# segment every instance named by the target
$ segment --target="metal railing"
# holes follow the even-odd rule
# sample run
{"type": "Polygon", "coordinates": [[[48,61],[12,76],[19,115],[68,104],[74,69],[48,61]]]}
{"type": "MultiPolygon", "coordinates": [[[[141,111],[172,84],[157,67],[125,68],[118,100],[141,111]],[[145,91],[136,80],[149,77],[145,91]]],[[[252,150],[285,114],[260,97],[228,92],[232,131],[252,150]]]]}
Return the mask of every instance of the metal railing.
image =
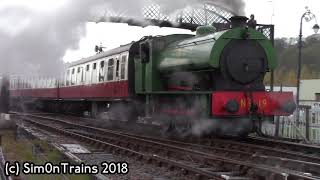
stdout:
{"type": "Polygon", "coordinates": [[[127,10],[126,7],[117,8],[117,9],[109,7],[102,7],[96,11],[100,14],[95,17],[93,17],[91,21],[96,22],[103,22],[126,23],[135,26],[140,26],[144,27],[150,25],[164,27],[173,27],[192,30],[193,31],[200,25],[213,25],[219,28],[222,24],[222,26],[229,22],[229,18],[235,15],[235,13],[220,6],[213,3],[207,2],[200,3],[195,4],[191,4],[187,7],[184,7],[180,9],[176,9],[174,13],[165,11],[166,8],[157,3],[151,1],[151,2],[146,4],[139,9],[133,13],[127,10]]]}
{"type": "Polygon", "coordinates": [[[306,142],[315,143],[320,144],[320,107],[304,106],[300,105],[298,109],[300,111],[299,116],[299,121],[296,121],[297,112],[292,115],[287,117],[281,116],[276,116],[274,122],[266,123],[263,128],[263,132],[268,135],[273,136],[287,138],[291,139],[302,140],[306,142]]]}

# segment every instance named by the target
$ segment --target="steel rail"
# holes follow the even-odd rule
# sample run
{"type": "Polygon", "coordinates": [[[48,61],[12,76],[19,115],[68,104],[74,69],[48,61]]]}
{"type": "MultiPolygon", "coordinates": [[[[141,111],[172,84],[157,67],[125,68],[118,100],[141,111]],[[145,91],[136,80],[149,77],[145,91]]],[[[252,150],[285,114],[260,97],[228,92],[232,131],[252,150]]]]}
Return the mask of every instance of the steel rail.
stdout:
{"type": "MultiPolygon", "coordinates": [[[[120,134],[116,134],[123,137],[124,137],[133,139],[143,141],[146,143],[152,144],[164,147],[169,148],[173,151],[178,151],[181,153],[185,153],[190,155],[191,156],[198,156],[195,158],[203,158],[209,161],[209,160],[217,162],[218,161],[222,163],[226,163],[233,166],[239,166],[246,167],[252,170],[252,169],[259,170],[259,173],[265,173],[273,175],[284,176],[284,174],[288,175],[288,177],[297,178],[310,179],[314,179],[314,177],[311,177],[303,173],[295,171],[284,169],[279,170],[278,168],[271,167],[269,166],[259,165],[248,162],[242,162],[235,160],[227,158],[224,158],[201,152],[193,150],[183,148],[157,142],[154,142],[149,140],[145,140],[134,137],[130,137],[126,135],[120,134]]],[[[60,122],[66,124],[87,129],[93,128],[91,127],[85,126],[77,124],[73,124],[68,122],[63,121],[50,118],[49,119],[45,117],[36,117],[39,118],[46,119],[52,121],[60,122]]],[[[92,129],[96,130],[100,130],[102,129],[94,128],[92,129]]],[[[32,121],[34,122],[32,123],[40,123],[38,122],[32,121]]]]}

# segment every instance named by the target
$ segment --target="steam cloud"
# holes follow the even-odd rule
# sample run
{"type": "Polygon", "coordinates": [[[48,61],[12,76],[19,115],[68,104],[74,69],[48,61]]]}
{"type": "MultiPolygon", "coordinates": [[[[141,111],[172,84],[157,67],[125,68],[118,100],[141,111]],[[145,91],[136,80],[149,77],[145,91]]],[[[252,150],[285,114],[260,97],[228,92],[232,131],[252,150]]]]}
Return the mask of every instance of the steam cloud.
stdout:
{"type": "MultiPolygon", "coordinates": [[[[33,9],[27,6],[17,5],[8,5],[0,8],[0,53],[1,57],[0,62],[0,73],[5,73],[17,75],[42,75],[51,76],[60,74],[63,67],[63,63],[62,59],[67,49],[77,49],[80,40],[86,33],[85,25],[88,20],[97,15],[97,9],[102,8],[107,4],[114,10],[123,9],[128,15],[135,14],[140,11],[143,6],[151,2],[147,0],[65,0],[61,0],[63,3],[59,8],[48,11],[44,11],[33,9]]],[[[191,5],[203,1],[201,0],[177,0],[173,1],[169,0],[154,0],[153,2],[158,3],[162,7],[161,11],[168,13],[174,13],[177,9],[181,9],[191,5]]],[[[239,14],[243,14],[244,10],[244,4],[242,0],[210,0],[214,3],[239,14]]]]}
{"type": "Polygon", "coordinates": [[[245,4],[243,0],[211,0],[208,2],[213,2],[213,3],[233,12],[237,15],[245,15],[245,4]]]}
{"type": "Polygon", "coordinates": [[[59,8],[52,10],[46,11],[34,9],[30,7],[18,5],[12,5],[2,8],[0,6],[0,39],[1,43],[0,52],[1,56],[0,63],[0,72],[18,75],[35,75],[33,76],[40,75],[52,76],[60,74],[63,64],[62,57],[64,56],[66,49],[76,49],[81,38],[86,32],[85,25],[93,10],[99,3],[98,1],[93,2],[88,0],[67,0],[59,8]]]}

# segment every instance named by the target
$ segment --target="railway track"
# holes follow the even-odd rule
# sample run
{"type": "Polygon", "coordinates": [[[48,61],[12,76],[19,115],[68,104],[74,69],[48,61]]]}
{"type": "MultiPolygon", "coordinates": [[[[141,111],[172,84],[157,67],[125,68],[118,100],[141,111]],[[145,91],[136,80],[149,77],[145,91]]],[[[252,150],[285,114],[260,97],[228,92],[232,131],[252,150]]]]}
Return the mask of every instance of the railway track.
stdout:
{"type": "Polygon", "coordinates": [[[244,152],[260,154],[272,156],[277,156],[279,157],[292,159],[311,162],[318,163],[320,163],[320,157],[318,154],[319,150],[320,152],[320,147],[315,146],[312,150],[314,153],[311,154],[307,151],[304,152],[302,147],[301,146],[300,151],[296,151],[294,147],[289,149],[286,145],[285,147],[286,142],[279,142],[280,145],[272,147],[273,146],[268,146],[268,143],[263,143],[259,144],[249,141],[251,140],[238,141],[222,139],[206,140],[205,141],[192,139],[189,142],[206,145],[209,146],[219,148],[237,150],[244,151],[244,152]]]}
{"type": "MultiPolygon", "coordinates": [[[[88,144],[99,149],[103,149],[110,152],[114,154],[120,154],[135,158],[140,161],[145,161],[151,164],[151,163],[155,164],[159,166],[164,166],[171,170],[177,170],[184,175],[191,175],[199,179],[226,179],[222,177],[229,172],[225,172],[218,174],[214,173],[205,168],[198,166],[193,165],[195,164],[189,165],[186,160],[180,159],[178,161],[175,159],[170,159],[165,156],[161,156],[160,154],[155,154],[147,150],[141,150],[143,149],[136,150],[132,147],[128,147],[128,145],[122,145],[118,142],[111,142],[111,143],[87,136],[80,133],[76,133],[69,130],[62,129],[61,127],[51,124],[47,124],[42,122],[38,122],[32,119],[24,118],[24,120],[30,123],[43,129],[57,133],[80,140],[80,141],[88,144]]],[[[240,178],[243,179],[250,179],[248,178],[240,178]]],[[[232,174],[236,174],[233,171],[232,174]]],[[[239,177],[236,178],[239,179],[239,177]]]]}
{"type": "MultiPolygon", "coordinates": [[[[272,156],[260,154],[254,154],[246,152],[239,150],[233,150],[221,148],[217,148],[200,145],[195,145],[193,144],[167,140],[163,139],[141,137],[137,140],[145,140],[147,139],[152,142],[158,142],[171,145],[178,146],[184,148],[193,150],[203,152],[217,156],[228,158],[230,156],[237,160],[245,162],[245,161],[249,161],[254,162],[258,164],[264,164],[272,166],[276,166],[289,169],[293,169],[297,171],[307,172],[311,174],[319,176],[320,164],[311,162],[292,159],[284,158],[276,156],[272,156]]],[[[93,138],[114,142],[119,140],[115,139],[118,137],[111,137],[110,134],[106,135],[99,134],[95,133],[90,133],[82,131],[83,132],[75,131],[78,133],[89,136],[93,138]]],[[[131,140],[131,139],[124,139],[119,141],[124,144],[131,140]]],[[[134,142],[136,142],[136,138],[134,142]]],[[[136,137],[138,136],[133,136],[136,137]]]]}
{"type": "Polygon", "coordinates": [[[136,154],[149,162],[155,161],[159,165],[168,163],[170,168],[177,168],[184,173],[191,173],[197,176],[206,178],[223,179],[229,178],[230,179],[259,179],[319,179],[318,175],[320,168],[318,162],[320,162],[316,157],[305,155],[303,160],[284,158],[285,152],[273,151],[279,153],[274,156],[258,153],[254,153],[240,149],[236,150],[231,148],[221,148],[196,144],[185,143],[163,139],[135,135],[86,126],[78,123],[73,123],[62,120],[40,116],[30,115],[22,118],[28,122],[45,129],[84,139],[93,145],[111,150],[119,149],[118,152],[129,152],[134,154],[132,151],[137,152],[136,154]],[[51,122],[46,124],[31,119],[44,120],[51,122]],[[107,146],[102,144],[107,142],[107,146]]]}
{"type": "Polygon", "coordinates": [[[247,140],[245,141],[254,144],[267,146],[270,147],[282,149],[289,149],[296,152],[304,152],[310,154],[314,154],[320,156],[320,146],[304,144],[299,143],[295,142],[284,141],[276,139],[267,138],[259,137],[249,136],[247,140]]]}
{"type": "MultiPolygon", "coordinates": [[[[225,149],[238,150],[254,154],[254,153],[272,156],[278,156],[283,158],[287,158],[304,161],[308,161],[318,163],[320,163],[320,146],[309,145],[291,142],[274,139],[250,136],[246,139],[241,139],[231,140],[215,138],[190,138],[186,139],[174,138],[173,140],[181,142],[181,141],[186,142],[190,144],[196,144],[200,145],[211,146],[215,148],[221,148],[225,149]]],[[[55,113],[51,116],[42,116],[45,117],[49,117],[69,122],[80,122],[84,125],[98,127],[97,124],[91,123],[92,121],[98,122],[98,124],[101,124],[101,121],[95,119],[85,118],[81,118],[73,116],[57,116],[55,113]],[[83,122],[78,119],[84,120],[83,122]],[[90,123],[85,123],[89,121],[90,123]]],[[[155,138],[151,136],[144,136],[138,136],[142,138],[157,139],[159,140],[159,138],[155,138]]],[[[137,136],[136,134],[121,132],[124,134],[137,136]]],[[[153,127],[147,126],[144,128],[151,128],[153,127]]],[[[166,138],[161,140],[167,140],[166,138]]]]}

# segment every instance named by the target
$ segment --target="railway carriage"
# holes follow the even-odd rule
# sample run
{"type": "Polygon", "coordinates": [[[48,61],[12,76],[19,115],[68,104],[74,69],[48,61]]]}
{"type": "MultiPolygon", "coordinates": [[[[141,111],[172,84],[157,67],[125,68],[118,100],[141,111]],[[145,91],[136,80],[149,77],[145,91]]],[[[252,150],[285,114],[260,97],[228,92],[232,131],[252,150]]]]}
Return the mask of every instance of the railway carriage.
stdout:
{"type": "Polygon", "coordinates": [[[63,80],[53,81],[49,84],[41,84],[39,79],[12,79],[11,97],[13,101],[25,102],[32,99],[39,108],[70,113],[82,113],[88,111],[93,117],[105,112],[109,118],[157,124],[167,130],[173,129],[188,133],[194,132],[241,136],[253,132],[262,121],[271,120],[274,115],[291,115],[295,109],[292,92],[266,92],[263,82],[266,73],[276,67],[276,58],[272,44],[263,34],[246,26],[246,17],[232,17],[232,28],[222,31],[217,31],[211,26],[198,27],[196,35],[173,35],[149,37],[145,37],[140,40],[106,52],[68,64],[63,80]]]}

